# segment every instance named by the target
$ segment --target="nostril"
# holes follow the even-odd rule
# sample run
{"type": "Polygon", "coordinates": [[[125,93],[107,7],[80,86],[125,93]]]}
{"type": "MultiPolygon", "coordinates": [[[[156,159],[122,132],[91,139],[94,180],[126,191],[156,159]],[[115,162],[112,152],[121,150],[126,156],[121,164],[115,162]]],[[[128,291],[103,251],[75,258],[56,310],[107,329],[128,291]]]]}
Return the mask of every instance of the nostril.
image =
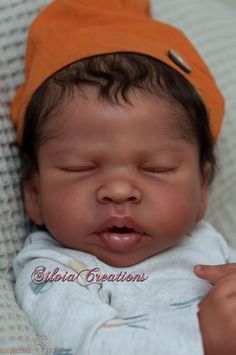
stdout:
{"type": "Polygon", "coordinates": [[[129,202],[133,203],[137,202],[137,198],[132,196],[133,197],[129,197],[126,201],[123,199],[119,200],[118,198],[112,198],[105,196],[102,198],[102,202],[105,203],[113,203],[122,204],[128,201],[129,202]]]}
{"type": "Polygon", "coordinates": [[[103,197],[102,200],[104,202],[112,202],[112,199],[108,197],[103,197]]]}
{"type": "Polygon", "coordinates": [[[128,201],[135,202],[137,201],[137,198],[134,196],[132,196],[128,198],[128,201]]]}

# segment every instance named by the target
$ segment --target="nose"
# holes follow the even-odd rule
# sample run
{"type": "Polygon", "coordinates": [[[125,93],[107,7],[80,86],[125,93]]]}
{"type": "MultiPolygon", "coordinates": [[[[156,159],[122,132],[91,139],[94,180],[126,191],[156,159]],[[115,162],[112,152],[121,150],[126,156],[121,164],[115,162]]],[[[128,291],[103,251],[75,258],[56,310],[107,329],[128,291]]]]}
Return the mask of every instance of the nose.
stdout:
{"type": "Polygon", "coordinates": [[[139,188],[134,185],[130,182],[126,180],[121,179],[117,179],[112,181],[111,181],[100,187],[97,191],[97,201],[102,204],[107,204],[111,203],[118,204],[133,203],[137,204],[141,202],[142,198],[142,194],[139,188]]]}

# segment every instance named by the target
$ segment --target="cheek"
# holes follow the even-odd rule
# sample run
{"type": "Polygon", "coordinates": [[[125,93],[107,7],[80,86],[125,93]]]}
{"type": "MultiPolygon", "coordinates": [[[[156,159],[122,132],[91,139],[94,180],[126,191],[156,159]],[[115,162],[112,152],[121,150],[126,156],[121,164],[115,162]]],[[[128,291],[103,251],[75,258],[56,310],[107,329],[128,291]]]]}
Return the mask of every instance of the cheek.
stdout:
{"type": "Polygon", "coordinates": [[[74,230],[79,228],[77,227],[83,228],[83,224],[85,223],[85,219],[86,215],[85,212],[89,207],[88,196],[88,192],[84,188],[80,188],[75,185],[71,185],[69,189],[66,185],[55,186],[55,185],[51,187],[48,183],[41,186],[41,197],[40,201],[42,214],[44,223],[52,234],[56,236],[66,234],[74,234],[74,230]]]}
{"type": "Polygon", "coordinates": [[[195,189],[186,187],[182,188],[177,188],[174,186],[162,186],[162,188],[156,190],[152,200],[156,208],[154,208],[157,224],[162,225],[168,235],[169,232],[173,237],[176,233],[176,236],[185,234],[189,231],[195,222],[198,211],[199,205],[200,200],[199,193],[195,187],[195,189]]]}

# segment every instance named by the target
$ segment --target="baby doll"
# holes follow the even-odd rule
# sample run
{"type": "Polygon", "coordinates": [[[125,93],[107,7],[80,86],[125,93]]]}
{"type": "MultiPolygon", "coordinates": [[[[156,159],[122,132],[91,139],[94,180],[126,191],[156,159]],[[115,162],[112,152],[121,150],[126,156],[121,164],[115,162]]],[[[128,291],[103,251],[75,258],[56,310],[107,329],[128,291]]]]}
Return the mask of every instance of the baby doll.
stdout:
{"type": "MultiPolygon", "coordinates": [[[[223,99],[205,63],[183,34],[174,27],[149,19],[147,1],[94,1],[56,0],[42,12],[34,22],[29,33],[26,57],[26,83],[20,87],[14,100],[12,112],[22,153],[24,179],[23,183],[26,211],[40,229],[29,235],[22,250],[15,259],[16,293],[18,303],[29,318],[39,335],[47,335],[53,345],[78,355],[97,354],[181,354],[223,354],[218,345],[224,337],[222,326],[217,340],[213,339],[209,326],[208,294],[215,298],[216,287],[204,279],[215,282],[219,275],[212,280],[208,275],[196,270],[197,278],[192,269],[197,264],[224,264],[236,259],[224,240],[203,218],[207,207],[207,189],[214,176],[215,166],[214,145],[219,134],[223,113],[223,99]],[[199,301],[204,311],[199,310],[199,301]]],[[[231,342],[232,355],[236,347],[231,342]]]]}

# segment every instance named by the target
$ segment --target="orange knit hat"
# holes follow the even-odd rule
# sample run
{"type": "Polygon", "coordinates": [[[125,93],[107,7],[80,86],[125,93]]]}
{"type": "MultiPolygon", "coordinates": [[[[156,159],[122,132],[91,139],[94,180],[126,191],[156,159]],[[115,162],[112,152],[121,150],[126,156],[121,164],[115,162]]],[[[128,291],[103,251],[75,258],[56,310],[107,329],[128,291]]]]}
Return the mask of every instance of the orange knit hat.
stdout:
{"type": "Polygon", "coordinates": [[[17,133],[18,143],[21,143],[23,122],[25,110],[33,94],[40,85],[53,74],[65,66],[80,59],[95,55],[118,52],[134,52],[148,55],[158,59],[167,64],[179,72],[190,81],[203,99],[209,111],[211,128],[214,138],[218,137],[223,119],[224,107],[224,100],[207,66],[196,50],[182,32],[171,26],[150,18],[149,7],[149,0],[55,0],[40,13],[30,27],[27,43],[25,71],[26,77],[25,82],[17,91],[12,104],[12,117],[17,133]]]}

